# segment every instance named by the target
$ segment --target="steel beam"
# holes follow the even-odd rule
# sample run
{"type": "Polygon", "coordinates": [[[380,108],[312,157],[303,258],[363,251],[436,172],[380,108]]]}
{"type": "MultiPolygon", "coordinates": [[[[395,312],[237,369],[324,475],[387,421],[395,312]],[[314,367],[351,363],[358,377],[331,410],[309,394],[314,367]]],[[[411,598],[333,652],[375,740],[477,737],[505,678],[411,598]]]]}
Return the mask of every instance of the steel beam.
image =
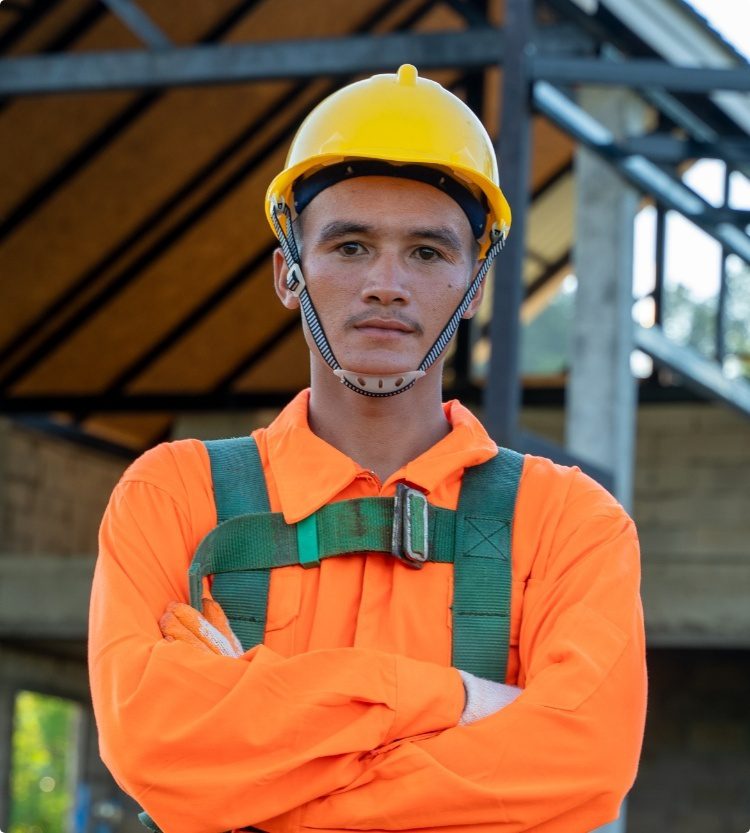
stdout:
{"type": "MultiPolygon", "coordinates": [[[[489,26],[462,31],[296,40],[214,46],[200,46],[9,58],[0,62],[0,95],[18,95],[213,84],[356,74],[390,69],[404,62],[414,62],[424,69],[484,67],[502,62],[504,53],[503,31],[489,26]]],[[[568,84],[618,85],[641,89],[664,89],[705,94],[718,90],[750,91],[750,67],[715,68],[674,66],[662,61],[635,59],[622,61],[538,54],[528,57],[530,78],[568,84]]],[[[539,48],[554,37],[554,30],[539,30],[539,48]]]]}
{"type": "Polygon", "coordinates": [[[0,60],[0,95],[19,95],[214,84],[345,75],[392,69],[402,63],[413,62],[423,69],[480,67],[503,61],[503,39],[500,31],[490,27],[457,32],[418,34],[412,32],[377,36],[365,35],[348,37],[215,46],[199,46],[140,51],[122,50],[107,52],[15,58],[0,60]]]}
{"type": "Polygon", "coordinates": [[[750,92],[750,67],[746,66],[723,68],[697,66],[693,67],[671,65],[664,61],[647,59],[632,59],[616,61],[591,58],[561,57],[538,55],[531,62],[530,73],[535,80],[544,80],[561,84],[581,84],[599,86],[620,86],[632,89],[643,89],[660,88],[674,91],[706,94],[719,90],[750,92]]]}
{"type": "Polygon", "coordinates": [[[669,339],[660,327],[646,328],[635,326],[635,343],[638,348],[652,357],[657,364],[668,368],[682,377],[684,385],[712,399],[719,399],[737,410],[746,416],[750,416],[750,382],[739,378],[730,379],[723,374],[718,364],[704,358],[691,348],[677,344],[669,339]]]}
{"type": "Polygon", "coordinates": [[[722,138],[714,142],[680,139],[668,134],[657,133],[644,136],[628,138],[621,143],[621,147],[624,152],[632,155],[639,154],[660,162],[676,165],[686,161],[698,159],[725,159],[750,161],[750,138],[722,138]]]}
{"type": "Polygon", "coordinates": [[[29,415],[65,412],[70,413],[170,413],[180,411],[203,411],[242,408],[281,407],[287,404],[293,393],[280,391],[236,392],[225,390],[217,393],[200,393],[160,392],[144,394],[126,393],[108,396],[97,394],[73,394],[62,391],[0,398],[0,413],[29,415]]]}
{"type": "Polygon", "coordinates": [[[603,125],[557,88],[545,81],[536,81],[533,86],[533,101],[536,108],[573,137],[609,161],[624,178],[644,193],[652,195],[666,207],[676,210],[716,239],[728,250],[750,263],[750,239],[745,232],[732,223],[717,218],[717,210],[698,194],[663,169],[644,157],[628,155],[616,141],[611,131],[603,125]]]}
{"type": "Polygon", "coordinates": [[[172,44],[169,39],[164,33],[151,19],[133,0],[101,0],[120,21],[145,44],[152,49],[159,49],[168,47],[172,44]]]}

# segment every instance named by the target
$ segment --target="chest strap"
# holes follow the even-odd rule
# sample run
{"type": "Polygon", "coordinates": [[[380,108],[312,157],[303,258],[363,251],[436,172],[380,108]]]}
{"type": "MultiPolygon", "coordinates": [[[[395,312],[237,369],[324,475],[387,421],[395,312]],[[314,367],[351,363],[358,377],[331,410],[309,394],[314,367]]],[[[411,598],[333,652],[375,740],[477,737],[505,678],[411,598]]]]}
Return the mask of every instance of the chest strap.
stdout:
{"type": "Polygon", "coordinates": [[[466,469],[457,512],[430,506],[422,493],[400,486],[396,498],[363,498],[329,504],[297,524],[286,524],[281,513],[271,513],[259,453],[251,437],[206,442],[210,460],[219,525],[201,541],[189,570],[190,601],[200,611],[203,577],[213,575],[212,594],[222,607],[245,650],[263,641],[271,568],[295,565],[314,567],[327,558],[369,552],[391,553],[413,568],[426,561],[454,564],[454,576],[452,665],[488,679],[504,682],[509,641],[511,586],[511,529],[517,489],[524,457],[506,448],[482,465],[466,469]]]}

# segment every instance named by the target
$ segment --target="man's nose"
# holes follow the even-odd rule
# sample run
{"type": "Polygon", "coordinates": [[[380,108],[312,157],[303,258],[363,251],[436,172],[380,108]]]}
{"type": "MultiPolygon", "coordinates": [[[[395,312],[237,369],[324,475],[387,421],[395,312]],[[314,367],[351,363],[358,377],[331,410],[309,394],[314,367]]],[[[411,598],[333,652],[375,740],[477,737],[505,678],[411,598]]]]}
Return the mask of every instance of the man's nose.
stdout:
{"type": "Polygon", "coordinates": [[[408,304],[411,299],[411,295],[408,285],[408,275],[397,257],[381,256],[371,265],[361,291],[362,299],[368,302],[377,302],[383,305],[400,304],[408,304]]]}

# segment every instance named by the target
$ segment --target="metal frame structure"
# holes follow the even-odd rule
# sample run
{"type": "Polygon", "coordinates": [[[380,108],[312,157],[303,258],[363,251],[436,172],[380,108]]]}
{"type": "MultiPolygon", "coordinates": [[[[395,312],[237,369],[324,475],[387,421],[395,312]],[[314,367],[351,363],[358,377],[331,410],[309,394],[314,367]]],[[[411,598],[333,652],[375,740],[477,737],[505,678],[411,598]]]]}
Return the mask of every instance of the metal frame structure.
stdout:
{"type": "MultiPolygon", "coordinates": [[[[514,206],[514,231],[497,281],[501,286],[490,327],[494,350],[485,397],[488,423],[500,441],[564,458],[564,452],[518,430],[518,312],[522,301],[521,276],[529,185],[529,142],[532,113],[540,113],[609,162],[623,178],[656,201],[662,226],[664,209],[677,210],[721,243],[723,250],[750,262],[750,241],[743,229],[749,212],[713,207],[680,181],[673,166],[698,154],[723,159],[734,167],[750,160],[750,139],[745,135],[720,139],[679,97],[684,93],[707,95],[718,90],[750,91],[750,69],[746,65],[720,68],[674,66],[646,55],[624,56],[602,38],[601,27],[582,25],[582,12],[568,0],[547,0],[564,22],[535,27],[532,3],[509,0],[503,29],[489,26],[482,3],[453,3],[472,27],[463,31],[422,34],[410,31],[408,20],[398,32],[375,36],[368,34],[376,20],[396,4],[387,2],[361,30],[348,37],[235,45],[220,45],[216,41],[260,0],[241,3],[196,46],[177,48],[134,0],[104,0],[89,7],[66,33],[48,47],[53,54],[0,60],[0,94],[8,96],[110,89],[146,90],[8,215],[0,227],[0,238],[6,236],[160,97],[162,89],[183,84],[233,83],[275,78],[300,79],[296,88],[262,115],[265,119],[285,109],[306,86],[305,79],[329,74],[340,86],[343,76],[386,69],[410,60],[426,69],[451,67],[472,71],[499,64],[504,67],[503,126],[499,150],[504,163],[504,186],[514,206]],[[638,90],[664,114],[663,119],[686,129],[685,139],[662,132],[617,142],[568,95],[570,84],[624,85],[638,90]],[[142,50],[70,54],[59,52],[109,9],[149,48],[142,50]]],[[[208,164],[91,268],[54,304],[0,350],[0,360],[8,362],[0,380],[0,411],[37,414],[57,408],[73,412],[79,419],[97,410],[129,411],[278,403],[278,395],[236,395],[231,383],[294,328],[289,320],[256,347],[205,397],[165,393],[138,397],[127,394],[128,384],[259,269],[269,252],[260,251],[122,372],[101,394],[86,397],[12,396],[11,387],[134,279],[243,179],[272,149],[291,135],[295,119],[210,192],[188,215],[166,226],[148,249],[112,278],[107,273],[132,248],[145,229],[171,213],[198,186],[217,173],[229,158],[237,159],[259,122],[251,123],[208,164]],[[84,288],[93,294],[82,307],[73,304],[84,288]],[[35,337],[42,319],[47,323],[42,337],[35,337]]],[[[680,370],[685,382],[748,413],[746,382],[723,383],[715,373],[697,372],[696,365],[666,349],[662,338],[638,335],[638,342],[656,361],[680,370]]],[[[478,394],[466,381],[470,337],[464,327],[458,343],[459,387],[471,397],[478,394]]],[[[47,10],[36,3],[3,38],[17,37],[47,10]]]]}

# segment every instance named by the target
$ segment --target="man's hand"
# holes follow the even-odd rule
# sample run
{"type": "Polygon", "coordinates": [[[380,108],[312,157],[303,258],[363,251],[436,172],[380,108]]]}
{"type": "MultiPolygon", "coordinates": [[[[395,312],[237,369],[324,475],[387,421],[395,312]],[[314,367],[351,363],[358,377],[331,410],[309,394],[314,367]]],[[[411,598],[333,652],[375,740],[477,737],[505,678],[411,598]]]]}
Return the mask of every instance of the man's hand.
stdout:
{"type": "Polygon", "coordinates": [[[163,636],[169,641],[181,641],[208,652],[236,658],[244,655],[244,649],[232,630],[220,605],[210,598],[203,598],[203,615],[187,604],[171,602],[160,621],[160,626],[163,636]]]}
{"type": "Polygon", "coordinates": [[[463,682],[466,695],[466,702],[463,712],[459,721],[459,725],[467,725],[487,717],[513,702],[522,692],[521,688],[490,681],[476,676],[470,673],[459,670],[463,682]]]}

